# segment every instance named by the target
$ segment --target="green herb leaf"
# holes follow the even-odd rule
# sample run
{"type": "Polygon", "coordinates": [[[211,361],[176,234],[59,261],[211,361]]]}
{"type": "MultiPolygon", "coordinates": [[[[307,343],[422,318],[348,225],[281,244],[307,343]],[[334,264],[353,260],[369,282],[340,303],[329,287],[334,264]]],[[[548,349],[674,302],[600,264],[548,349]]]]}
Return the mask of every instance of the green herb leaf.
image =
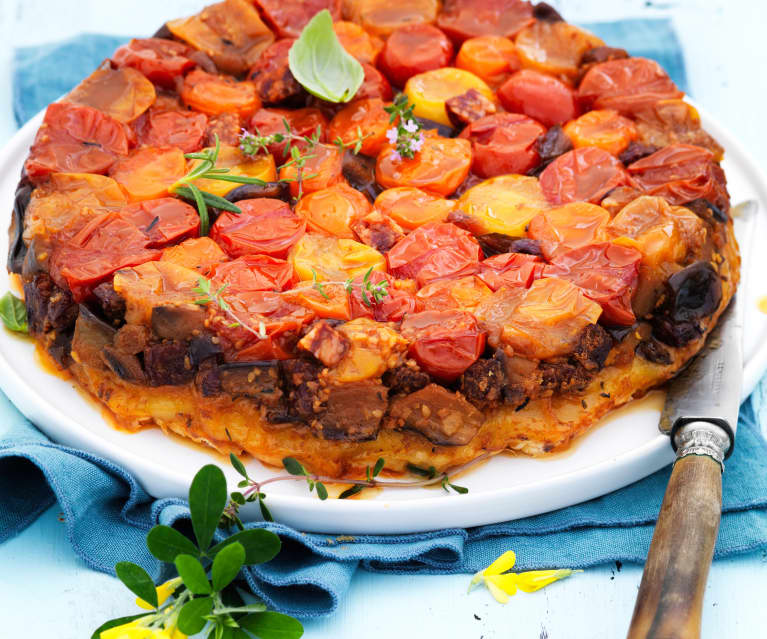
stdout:
{"type": "Polygon", "coordinates": [[[431,466],[427,469],[420,467],[410,463],[407,463],[406,467],[411,473],[425,477],[431,479],[437,476],[437,472],[434,466],[431,466]]]}
{"type": "Polygon", "coordinates": [[[345,490],[338,496],[338,499],[345,499],[353,496],[359,493],[363,490],[363,486],[359,484],[356,484],[345,490]]]}
{"type": "Polygon", "coordinates": [[[196,204],[200,221],[200,236],[205,236],[208,234],[209,224],[209,216],[207,206],[200,190],[197,186],[190,184],[189,189],[196,204]]]}
{"type": "Polygon", "coordinates": [[[104,623],[95,630],[89,639],[100,639],[101,633],[112,628],[123,625],[144,617],[148,616],[148,613],[141,613],[134,615],[126,616],[110,620],[104,623]]]}
{"type": "Polygon", "coordinates": [[[320,499],[324,501],[328,498],[328,493],[326,488],[323,483],[318,481],[316,484],[317,494],[320,499]]]}
{"type": "Polygon", "coordinates": [[[176,568],[186,587],[195,595],[209,595],[212,591],[205,570],[200,562],[194,556],[186,554],[176,556],[175,563],[176,568]]]}
{"type": "Polygon", "coordinates": [[[385,463],[385,462],[384,458],[378,458],[374,467],[372,476],[374,477],[378,476],[378,475],[384,467],[385,463]]]}
{"type": "Polygon", "coordinates": [[[151,554],[158,559],[165,562],[173,562],[179,554],[186,554],[196,556],[200,553],[197,548],[191,540],[175,529],[164,525],[157,525],[150,530],[147,536],[147,546],[151,554]]]}
{"type": "Polygon", "coordinates": [[[210,545],[212,538],[227,502],[227,491],[226,480],[222,471],[218,466],[210,464],[202,467],[194,477],[189,492],[189,504],[193,529],[200,549],[204,552],[210,545]]]}
{"type": "Polygon", "coordinates": [[[221,591],[234,580],[245,562],[245,550],[242,544],[238,542],[234,542],[227,545],[217,553],[213,562],[211,571],[213,587],[215,591],[221,591]]]}
{"type": "Polygon", "coordinates": [[[235,470],[245,478],[248,479],[248,475],[244,465],[233,453],[230,453],[230,461],[235,470]]]}
{"type": "Polygon", "coordinates": [[[282,461],[284,467],[290,474],[295,475],[301,475],[308,476],[307,472],[303,465],[294,458],[290,457],[285,457],[282,461]]]}
{"type": "Polygon", "coordinates": [[[279,537],[270,531],[256,528],[240,531],[229,537],[209,550],[209,556],[214,557],[230,544],[237,543],[243,547],[245,552],[244,563],[250,565],[264,563],[274,558],[280,552],[281,544],[279,537]]]}
{"type": "Polygon", "coordinates": [[[230,495],[231,501],[241,506],[246,504],[246,500],[242,493],[236,492],[232,492],[230,495]]]}
{"type": "Polygon", "coordinates": [[[28,333],[28,326],[26,308],[24,301],[14,295],[9,291],[0,298],[0,318],[5,326],[10,330],[23,333],[28,333]]]}
{"type": "Polygon", "coordinates": [[[181,608],[177,624],[180,631],[187,635],[193,635],[198,633],[204,628],[207,623],[205,617],[211,613],[214,603],[213,599],[209,597],[195,598],[188,602],[181,608]]]}
{"type": "Polygon", "coordinates": [[[469,491],[469,489],[465,487],[450,483],[448,483],[448,486],[453,489],[456,493],[463,494],[467,494],[469,491]]]}
{"type": "Polygon", "coordinates": [[[300,36],[289,51],[289,67],[296,80],[310,93],[321,99],[334,103],[347,102],[353,98],[364,80],[364,71],[361,64],[342,47],[334,31],[331,14],[325,9],[316,14],[304,28],[300,36]]]}
{"type": "Polygon", "coordinates": [[[304,631],[303,627],[299,621],[293,618],[283,614],[271,611],[265,611],[265,612],[250,614],[239,621],[241,627],[252,633],[261,639],[300,639],[304,631]]]}
{"type": "Polygon", "coordinates": [[[273,522],[274,518],[266,505],[264,501],[265,495],[259,493],[258,501],[261,514],[264,520],[268,522],[273,522]]]}
{"type": "Polygon", "coordinates": [[[115,567],[115,571],[117,576],[125,585],[130,590],[141,599],[148,603],[156,608],[158,604],[157,592],[153,581],[147,572],[140,566],[131,562],[118,562],[115,567]]]}

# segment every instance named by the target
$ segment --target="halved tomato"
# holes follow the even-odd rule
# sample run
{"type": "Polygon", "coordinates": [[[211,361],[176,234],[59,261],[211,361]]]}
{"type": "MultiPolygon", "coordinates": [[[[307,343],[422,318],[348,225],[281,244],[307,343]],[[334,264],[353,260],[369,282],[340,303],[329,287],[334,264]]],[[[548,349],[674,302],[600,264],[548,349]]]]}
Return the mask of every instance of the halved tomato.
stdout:
{"type": "Polygon", "coordinates": [[[505,286],[529,288],[535,279],[540,279],[544,264],[541,259],[533,255],[517,253],[504,253],[487,258],[481,262],[478,276],[491,290],[495,291],[505,286]]]}
{"type": "Polygon", "coordinates": [[[306,218],[308,230],[349,239],[357,239],[351,227],[354,221],[362,217],[371,211],[372,207],[367,199],[363,194],[344,183],[340,183],[308,194],[300,199],[295,208],[296,215],[306,218]]]}
{"type": "Polygon", "coordinates": [[[139,71],[152,82],[166,88],[174,88],[176,79],[195,67],[195,63],[189,57],[194,50],[182,43],[162,38],[147,38],[145,39],[132,39],[129,43],[118,48],[112,56],[112,61],[119,67],[131,67],[139,71]]]}
{"type": "Polygon", "coordinates": [[[358,99],[342,109],[334,116],[327,131],[327,137],[329,141],[334,142],[340,140],[354,149],[358,139],[362,141],[358,152],[365,155],[376,156],[387,142],[386,132],[395,125],[390,124],[390,116],[384,109],[384,102],[378,98],[358,99]]]}
{"type": "Polygon", "coordinates": [[[209,119],[204,114],[188,111],[155,111],[151,108],[143,117],[138,119],[135,124],[139,144],[143,146],[157,147],[162,146],[176,146],[186,154],[200,150],[203,145],[209,119]]]}
{"type": "Polygon", "coordinates": [[[212,266],[228,260],[227,254],[220,248],[218,244],[209,237],[199,237],[185,240],[179,244],[165,248],[162,254],[162,261],[171,262],[189,269],[195,270],[207,276],[212,266]]]}
{"type": "Polygon", "coordinates": [[[347,320],[352,319],[349,298],[346,290],[342,284],[330,283],[322,285],[322,291],[308,283],[303,283],[296,287],[284,292],[283,296],[285,300],[311,310],[317,317],[330,319],[347,320]]]}
{"type": "Polygon", "coordinates": [[[387,273],[379,271],[373,271],[368,274],[358,275],[352,279],[349,301],[350,310],[352,318],[366,317],[382,322],[393,322],[400,321],[406,314],[415,311],[416,303],[412,292],[405,289],[397,288],[397,281],[387,273]],[[367,287],[367,282],[373,288],[385,281],[387,283],[384,294],[379,301],[367,287]]]}
{"type": "Polygon", "coordinates": [[[242,116],[249,116],[260,107],[261,103],[254,84],[248,81],[237,81],[230,76],[211,74],[201,70],[194,70],[185,77],[180,93],[182,99],[185,104],[193,109],[209,115],[215,115],[229,111],[234,112],[242,116]]]}
{"type": "Polygon", "coordinates": [[[84,80],[67,95],[66,100],[73,103],[94,107],[118,121],[125,123],[131,122],[148,109],[155,100],[156,95],[154,86],[142,73],[130,67],[115,69],[98,69],[84,80]]]}
{"type": "Polygon", "coordinates": [[[288,261],[264,255],[245,255],[234,260],[217,264],[212,268],[210,277],[212,290],[216,290],[225,285],[227,290],[234,294],[256,291],[282,291],[294,284],[296,280],[292,267],[288,261]]]}
{"type": "Polygon", "coordinates": [[[394,86],[403,87],[409,78],[417,74],[447,66],[453,58],[453,44],[441,30],[431,24],[417,23],[399,27],[387,38],[378,62],[378,66],[394,86]]]}
{"type": "Polygon", "coordinates": [[[419,289],[415,296],[416,309],[420,311],[429,310],[433,311],[446,310],[457,310],[473,312],[477,305],[486,297],[492,294],[492,290],[478,277],[473,275],[453,280],[438,280],[419,289]]]}
{"type": "MultiPolygon", "coordinates": [[[[229,169],[228,175],[255,178],[268,182],[274,181],[277,176],[274,158],[269,154],[260,154],[254,157],[245,155],[239,147],[226,144],[220,144],[218,157],[216,163],[216,169],[229,169]]],[[[194,179],[194,184],[203,190],[222,197],[240,185],[234,182],[204,178],[194,179]]],[[[194,160],[191,164],[192,169],[200,164],[201,160],[194,160]]]]}
{"type": "Polygon", "coordinates": [[[518,33],[515,39],[516,48],[523,67],[530,68],[558,77],[570,82],[574,81],[578,75],[580,62],[584,53],[591,49],[605,44],[601,39],[578,27],[563,21],[552,22],[539,20],[518,33]]]}
{"type": "Polygon", "coordinates": [[[520,30],[534,22],[532,5],[528,1],[518,0],[447,0],[437,20],[437,25],[455,41],[460,42],[473,37],[487,35],[514,37],[520,30]]]}
{"type": "Polygon", "coordinates": [[[575,202],[551,209],[540,214],[531,220],[528,229],[528,236],[538,241],[544,256],[549,259],[558,254],[589,244],[607,239],[606,227],[611,218],[608,211],[599,206],[582,202],[575,202]]]}
{"type": "Polygon", "coordinates": [[[366,32],[361,26],[353,22],[341,20],[334,20],[333,26],[335,33],[344,49],[361,63],[364,64],[374,65],[384,45],[383,40],[366,32]]]}
{"type": "Polygon", "coordinates": [[[337,146],[325,144],[317,144],[306,158],[305,166],[299,170],[294,161],[279,170],[279,180],[290,182],[290,191],[292,196],[296,198],[301,194],[311,193],[334,185],[343,181],[343,155],[337,146]]]}
{"type": "Polygon", "coordinates": [[[464,41],[456,57],[455,66],[468,71],[480,78],[493,88],[497,88],[507,79],[510,74],[520,70],[521,64],[513,42],[507,38],[500,36],[485,35],[471,38],[464,41]]]}
{"type": "Polygon", "coordinates": [[[327,9],[330,13],[333,20],[339,20],[341,16],[341,0],[256,0],[256,5],[266,21],[279,37],[298,37],[306,24],[320,11],[327,9]]]}
{"type": "Polygon", "coordinates": [[[427,223],[434,222],[444,222],[456,205],[455,200],[449,200],[414,187],[395,187],[381,192],[377,197],[374,203],[374,208],[383,214],[390,217],[405,230],[413,230],[427,223]]]}
{"type": "Polygon", "coordinates": [[[420,23],[433,23],[439,10],[439,0],[344,0],[344,17],[361,25],[368,32],[379,37],[386,37],[396,29],[406,25],[420,23]]]}
{"type": "Polygon", "coordinates": [[[117,181],[127,194],[131,201],[137,201],[165,197],[168,193],[168,189],[186,174],[186,162],[183,152],[177,147],[164,146],[166,147],[145,147],[135,150],[128,156],[118,160],[110,169],[110,176],[117,181]]]}
{"type": "Polygon", "coordinates": [[[495,94],[483,80],[466,70],[450,67],[443,67],[413,75],[406,83],[404,91],[414,108],[413,112],[416,116],[425,118],[451,127],[451,123],[444,104],[450,99],[463,94],[472,89],[477,90],[484,98],[495,103],[495,94]]]}
{"type": "Polygon", "coordinates": [[[120,212],[121,217],[133,224],[147,236],[146,248],[161,248],[184,239],[198,235],[200,223],[198,213],[193,207],[178,199],[168,197],[139,202],[124,207],[120,212]]]}
{"type": "MultiPolygon", "coordinates": [[[[287,109],[265,108],[260,109],[251,117],[249,128],[258,135],[267,136],[286,133],[286,120],[292,133],[298,136],[312,136],[319,132],[318,142],[327,142],[326,131],[329,122],[320,109],[310,107],[292,110],[287,109]]],[[[282,164],[290,159],[285,152],[287,145],[286,140],[269,145],[268,150],[274,156],[276,164],[282,164]]],[[[302,149],[307,145],[301,141],[295,141],[291,144],[302,149]]]]}
{"type": "Polygon", "coordinates": [[[497,94],[501,103],[506,110],[513,113],[522,113],[548,127],[571,120],[578,115],[578,109],[575,98],[575,93],[568,85],[554,77],[531,69],[523,69],[513,74],[509,78],[498,90],[497,94]]]}
{"type": "Polygon", "coordinates": [[[289,258],[299,279],[306,281],[318,280],[324,282],[332,281],[342,285],[347,279],[366,274],[370,271],[386,271],[386,260],[383,255],[371,247],[353,240],[331,237],[307,232],[291,250],[289,258]]]}
{"type": "Polygon", "coordinates": [[[596,147],[581,147],[565,153],[561,155],[548,165],[540,175],[540,185],[548,201],[554,205],[580,201],[597,203],[612,189],[629,183],[629,178],[621,162],[608,152],[596,147]]]}
{"type": "Polygon", "coordinates": [[[364,75],[363,82],[354,97],[355,100],[374,98],[378,98],[384,101],[390,101],[393,96],[393,89],[382,73],[371,64],[364,63],[362,64],[364,75]]]}
{"type": "Polygon", "coordinates": [[[638,135],[636,126],[632,121],[613,110],[596,110],[590,111],[565,125],[564,132],[576,148],[591,146],[600,148],[616,156],[620,155],[638,135]]]}

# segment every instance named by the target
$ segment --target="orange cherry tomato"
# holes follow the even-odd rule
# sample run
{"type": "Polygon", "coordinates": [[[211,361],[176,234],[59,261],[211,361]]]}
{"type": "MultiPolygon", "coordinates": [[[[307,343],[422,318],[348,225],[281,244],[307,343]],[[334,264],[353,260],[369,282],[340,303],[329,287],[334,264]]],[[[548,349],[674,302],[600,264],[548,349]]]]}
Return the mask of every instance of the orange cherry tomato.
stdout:
{"type": "Polygon", "coordinates": [[[456,201],[443,198],[414,187],[397,187],[381,191],[374,203],[374,208],[383,214],[390,217],[405,230],[413,230],[425,224],[433,222],[444,222],[456,206],[456,201]]]}
{"type": "Polygon", "coordinates": [[[642,253],[636,249],[608,242],[594,244],[589,244],[555,256],[544,269],[544,277],[555,277],[567,280],[578,286],[588,298],[598,303],[603,309],[602,320],[610,325],[630,326],[637,320],[632,309],[632,299],[638,284],[640,263],[642,259],[642,253]]]}
{"type": "Polygon", "coordinates": [[[357,239],[350,226],[355,221],[373,210],[370,203],[363,194],[344,183],[340,183],[333,186],[310,193],[300,199],[295,208],[295,214],[306,219],[308,230],[327,234],[342,238],[357,239]]]}
{"type": "Polygon", "coordinates": [[[38,131],[25,164],[26,172],[32,180],[39,180],[55,172],[88,173],[105,173],[118,157],[128,154],[128,143],[125,127],[114,119],[91,107],[60,102],[48,105],[43,122],[38,131]]]}
{"type": "Polygon", "coordinates": [[[390,122],[390,116],[384,109],[384,102],[378,98],[356,100],[339,111],[331,121],[327,133],[327,137],[331,142],[340,138],[343,143],[354,149],[357,140],[362,137],[362,142],[358,152],[370,156],[376,156],[387,142],[386,132],[393,126],[390,122]]]}
{"type": "Polygon", "coordinates": [[[290,98],[301,94],[303,90],[301,86],[293,76],[289,68],[289,52],[296,39],[283,39],[273,43],[265,50],[251,68],[248,74],[248,79],[253,82],[259,97],[264,104],[277,104],[290,98]]]}
{"type": "Polygon", "coordinates": [[[455,66],[468,71],[479,77],[492,87],[498,87],[507,79],[509,75],[521,69],[521,65],[514,43],[507,38],[500,36],[487,35],[470,38],[464,41],[456,57],[455,66]]]}
{"type": "Polygon", "coordinates": [[[325,9],[329,11],[334,21],[341,19],[341,0],[256,0],[256,4],[268,25],[275,31],[278,37],[290,37],[297,38],[308,22],[319,12],[325,9]]]}
{"type": "Polygon", "coordinates": [[[410,24],[398,28],[387,38],[378,63],[379,68],[394,86],[403,87],[408,79],[412,76],[427,71],[448,66],[453,56],[453,45],[446,35],[435,26],[428,24],[410,24]]]}
{"type": "Polygon", "coordinates": [[[112,61],[119,67],[131,67],[139,71],[152,82],[166,88],[174,88],[176,79],[195,67],[195,63],[189,58],[193,51],[190,47],[182,43],[161,38],[148,38],[144,39],[132,39],[129,43],[118,48],[112,56],[112,61]]]}
{"type": "Polygon", "coordinates": [[[145,147],[132,151],[130,155],[120,159],[110,168],[110,175],[124,190],[131,201],[145,200],[159,198],[168,194],[168,189],[186,174],[186,162],[183,152],[177,147],[164,146],[166,147],[145,147]]]}
{"type": "Polygon", "coordinates": [[[290,302],[311,310],[317,317],[331,319],[348,320],[352,319],[349,297],[343,285],[334,283],[324,284],[321,291],[309,284],[304,283],[283,293],[284,299],[290,302]]]}
{"type": "Polygon", "coordinates": [[[388,274],[380,271],[372,271],[368,274],[358,275],[353,278],[349,302],[352,318],[366,317],[381,322],[393,322],[400,321],[406,314],[415,311],[416,303],[412,292],[404,289],[397,288],[395,279],[388,274]],[[378,302],[365,288],[365,275],[372,285],[380,284],[383,280],[387,282],[386,293],[378,302]]]}
{"type": "Polygon", "coordinates": [[[537,256],[518,253],[507,253],[496,255],[481,261],[478,277],[491,289],[495,291],[505,286],[529,288],[536,279],[540,278],[545,264],[537,256]]]}
{"type": "Polygon", "coordinates": [[[498,97],[506,110],[515,113],[522,113],[530,117],[548,127],[563,123],[576,117],[578,113],[574,92],[568,85],[553,77],[530,69],[524,69],[513,74],[498,90],[498,97]]]}
{"type": "Polygon", "coordinates": [[[491,294],[492,290],[478,276],[468,276],[453,280],[438,280],[419,289],[415,296],[416,306],[417,311],[430,310],[434,311],[445,310],[457,310],[473,312],[480,301],[491,294]]]}
{"type": "Polygon", "coordinates": [[[616,156],[623,152],[631,142],[638,137],[636,124],[612,110],[593,110],[564,125],[564,132],[576,148],[588,146],[598,147],[616,156]]]}
{"type": "Polygon", "coordinates": [[[179,244],[165,248],[160,259],[165,262],[170,262],[189,269],[197,271],[207,276],[214,265],[227,261],[228,257],[218,244],[209,237],[199,237],[185,240],[179,244]]]}
{"type": "Polygon", "coordinates": [[[385,37],[401,26],[417,23],[432,23],[436,19],[439,8],[439,0],[344,0],[344,10],[345,18],[359,24],[368,32],[379,37],[385,37]]]}
{"type": "Polygon", "coordinates": [[[176,146],[186,154],[200,150],[203,146],[209,119],[204,114],[188,111],[157,111],[150,109],[143,117],[138,119],[135,124],[139,144],[143,146],[176,146]]]}
{"type": "Polygon", "coordinates": [[[194,70],[185,77],[180,93],[182,99],[185,104],[193,109],[209,115],[215,115],[231,111],[243,116],[248,116],[258,109],[261,105],[255,86],[252,82],[245,81],[239,82],[230,76],[215,75],[199,70],[194,70]]]}
{"type": "Polygon", "coordinates": [[[304,235],[307,221],[295,215],[288,205],[283,201],[269,198],[258,198],[238,201],[237,205],[242,211],[239,215],[231,212],[223,212],[210,229],[210,237],[215,241],[232,257],[260,253],[284,259],[292,246],[304,235]]]}
{"type": "Polygon", "coordinates": [[[145,244],[147,248],[162,248],[170,244],[178,242],[186,238],[198,235],[199,231],[199,217],[197,212],[193,207],[178,199],[168,197],[134,203],[122,208],[119,214],[121,218],[130,222],[146,235],[146,240],[145,244]]]}
{"type": "MultiPolygon", "coordinates": [[[[312,137],[319,130],[319,142],[327,142],[327,134],[328,120],[319,109],[310,107],[292,110],[286,109],[264,108],[257,110],[250,120],[249,129],[258,135],[267,136],[286,133],[285,121],[287,121],[291,130],[295,135],[312,137]]],[[[269,145],[268,149],[279,165],[290,159],[285,152],[288,143],[284,141],[269,145]]],[[[301,141],[293,141],[293,145],[303,149],[307,145],[301,141]]]]}
{"type": "Polygon", "coordinates": [[[66,98],[67,101],[96,108],[118,121],[124,123],[131,122],[149,108],[154,101],[156,96],[154,86],[144,75],[135,69],[128,67],[117,69],[100,69],[95,71],[70,92],[66,98]]]}
{"type": "Polygon", "coordinates": [[[588,70],[579,85],[578,97],[587,109],[612,109],[627,115],[650,106],[659,100],[680,98],[684,95],[676,86],[664,70],[655,61],[643,58],[628,58],[608,61],[595,65],[588,70]]]}
{"type": "Polygon", "coordinates": [[[279,172],[279,179],[285,181],[290,181],[290,191],[293,197],[298,197],[300,192],[304,194],[311,193],[334,185],[343,181],[342,165],[344,156],[336,146],[324,144],[319,144],[314,147],[311,156],[306,161],[305,165],[301,171],[302,179],[299,184],[298,177],[298,170],[295,163],[282,167],[279,172]]]}
{"type": "Polygon", "coordinates": [[[388,188],[402,186],[416,187],[445,196],[450,195],[458,188],[468,175],[472,160],[471,144],[466,139],[451,139],[428,135],[423,137],[423,145],[413,159],[399,157],[390,145],[385,146],[378,156],[376,164],[376,180],[382,186],[388,188]]]}
{"type": "Polygon", "coordinates": [[[288,261],[264,255],[245,255],[234,260],[213,266],[210,277],[212,290],[216,290],[225,284],[235,291],[257,291],[262,290],[281,291],[295,284],[296,280],[292,267],[288,261]]]}
{"type": "Polygon", "coordinates": [[[462,42],[469,38],[486,35],[513,37],[523,28],[534,22],[532,6],[529,2],[522,0],[447,0],[437,20],[437,25],[451,37],[455,42],[462,42]]]}
{"type": "Polygon", "coordinates": [[[602,40],[588,32],[564,21],[551,22],[539,20],[519,32],[515,39],[518,54],[523,67],[531,68],[570,81],[575,80],[579,72],[579,64],[584,53],[590,49],[605,45],[602,40]]]}
{"type": "Polygon", "coordinates": [[[402,239],[390,249],[386,256],[390,272],[396,277],[415,279],[421,286],[438,279],[455,278],[473,274],[478,271],[481,254],[480,246],[470,233],[450,223],[431,223],[420,227],[402,239]]]}
{"type": "Polygon", "coordinates": [[[546,259],[550,259],[554,256],[573,249],[592,243],[607,240],[606,227],[611,218],[608,211],[599,206],[583,202],[574,202],[548,210],[539,214],[530,221],[528,228],[528,236],[538,241],[542,252],[546,259]]]}
{"type": "Polygon", "coordinates": [[[364,75],[363,82],[354,97],[355,100],[374,98],[378,98],[386,102],[390,101],[393,96],[393,91],[391,86],[382,73],[370,64],[362,64],[364,75]]]}
{"type": "Polygon", "coordinates": [[[333,28],[341,44],[347,52],[361,63],[373,65],[375,64],[384,45],[383,41],[379,38],[368,33],[360,26],[354,22],[346,21],[334,21],[333,28]]]}
{"type": "Polygon", "coordinates": [[[582,147],[565,153],[554,160],[540,175],[540,184],[546,198],[551,204],[562,204],[579,201],[597,203],[613,188],[628,184],[629,178],[622,164],[613,156],[601,149],[594,147],[582,147]]]}
{"type": "Polygon", "coordinates": [[[409,354],[426,372],[443,381],[451,381],[456,379],[479,358],[485,348],[486,334],[480,328],[472,314],[462,311],[452,310],[448,311],[426,311],[408,314],[403,321],[400,329],[403,337],[411,342],[409,354]]]}
{"type": "Polygon", "coordinates": [[[537,166],[541,160],[536,147],[537,139],[546,133],[546,129],[539,123],[524,115],[511,113],[499,113],[481,118],[468,125],[458,137],[471,140],[473,152],[472,172],[484,179],[510,173],[525,174],[537,166]]]}

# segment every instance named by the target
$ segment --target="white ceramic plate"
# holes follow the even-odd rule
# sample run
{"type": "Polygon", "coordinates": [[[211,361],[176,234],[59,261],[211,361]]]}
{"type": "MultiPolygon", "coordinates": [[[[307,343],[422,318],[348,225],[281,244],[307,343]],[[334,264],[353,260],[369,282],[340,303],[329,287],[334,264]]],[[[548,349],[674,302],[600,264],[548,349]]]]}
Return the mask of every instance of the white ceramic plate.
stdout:
{"type": "MultiPolygon", "coordinates": [[[[355,534],[416,532],[451,527],[465,527],[510,520],[549,511],[600,496],[647,476],[670,462],[673,457],[667,437],[659,433],[658,424],[664,393],[658,391],[613,413],[579,440],[568,452],[543,459],[499,456],[467,472],[458,482],[470,488],[468,495],[445,494],[440,488],[372,491],[367,499],[319,501],[302,482],[281,482],[270,486],[267,502],[277,521],[308,531],[355,534]]],[[[103,419],[100,408],[73,388],[72,384],[47,373],[37,363],[32,342],[0,329],[0,387],[23,413],[55,441],[103,456],[130,470],[154,497],[185,496],[194,473],[205,463],[218,462],[234,487],[239,477],[223,457],[152,429],[133,434],[115,430],[103,419]]],[[[760,209],[753,235],[767,238],[767,180],[741,146],[719,125],[702,113],[705,127],[727,150],[724,164],[733,203],[756,198],[760,209]]],[[[767,316],[757,310],[757,301],[767,293],[766,278],[746,277],[745,370],[743,396],[749,394],[767,367],[767,316]]],[[[0,201],[10,213],[13,194],[24,159],[42,119],[42,113],[26,124],[8,143],[0,156],[0,201]]],[[[767,273],[767,251],[757,250],[745,257],[745,273],[767,273]]],[[[267,478],[276,472],[252,460],[247,466],[252,477],[267,478]]],[[[0,293],[8,288],[6,268],[0,271],[0,293]]],[[[7,237],[0,232],[0,255],[7,255],[7,237]]],[[[254,509],[243,512],[245,516],[258,517],[254,509]]],[[[11,220],[8,215],[0,224],[4,226],[11,220]]]]}

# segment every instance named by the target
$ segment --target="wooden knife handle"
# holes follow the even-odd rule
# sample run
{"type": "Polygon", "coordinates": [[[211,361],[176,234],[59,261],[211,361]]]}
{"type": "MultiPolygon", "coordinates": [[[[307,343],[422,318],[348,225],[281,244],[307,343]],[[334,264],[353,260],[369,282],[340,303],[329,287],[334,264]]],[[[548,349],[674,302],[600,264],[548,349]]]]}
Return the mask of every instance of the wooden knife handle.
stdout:
{"type": "MultiPolygon", "coordinates": [[[[646,562],[627,639],[698,639],[700,635],[701,617],[705,586],[713,554],[721,516],[722,474],[722,450],[706,452],[697,440],[684,448],[680,447],[664,498],[646,562]]],[[[723,430],[706,425],[704,443],[711,444],[711,427],[721,431],[721,448],[725,449],[729,442],[723,430]]]]}

